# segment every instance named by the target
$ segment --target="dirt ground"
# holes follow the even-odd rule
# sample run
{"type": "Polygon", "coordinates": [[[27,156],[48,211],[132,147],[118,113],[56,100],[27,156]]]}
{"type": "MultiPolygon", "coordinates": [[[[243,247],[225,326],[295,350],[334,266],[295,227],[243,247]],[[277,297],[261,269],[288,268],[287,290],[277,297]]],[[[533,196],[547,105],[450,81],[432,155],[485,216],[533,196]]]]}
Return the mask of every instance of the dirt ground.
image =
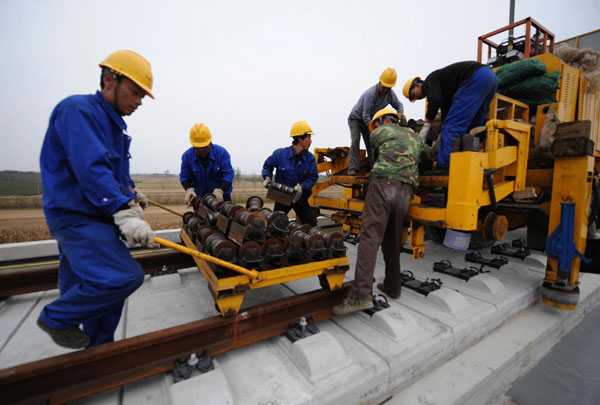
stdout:
{"type": "MultiPolygon", "coordinates": [[[[9,243],[52,239],[47,227],[42,209],[2,209],[0,212],[0,243],[9,243]]],[[[181,218],[174,214],[157,207],[150,207],[146,208],[146,219],[154,230],[181,228],[181,218]]],[[[176,211],[183,213],[189,210],[185,205],[178,206],[174,205],[168,207],[176,211]]]]}
{"type": "MultiPolygon", "coordinates": [[[[0,244],[52,239],[46,224],[44,215],[42,209],[0,209],[0,244]]],[[[181,217],[157,207],[149,206],[145,211],[145,218],[149,223],[153,230],[176,229],[181,227],[181,217]]],[[[181,213],[193,210],[183,205],[169,205],[168,208],[181,213]]],[[[265,207],[273,208],[273,203],[266,202],[265,207]]]]}

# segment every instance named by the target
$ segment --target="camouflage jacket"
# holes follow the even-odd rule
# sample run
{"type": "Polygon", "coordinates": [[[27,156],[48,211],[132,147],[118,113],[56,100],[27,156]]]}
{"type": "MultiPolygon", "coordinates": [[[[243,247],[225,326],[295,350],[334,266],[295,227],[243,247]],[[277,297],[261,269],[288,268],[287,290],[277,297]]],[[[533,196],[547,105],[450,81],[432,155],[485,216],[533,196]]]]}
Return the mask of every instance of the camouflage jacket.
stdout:
{"type": "Polygon", "coordinates": [[[418,163],[421,153],[430,153],[430,147],[424,144],[417,134],[409,128],[402,127],[396,124],[388,124],[377,128],[370,135],[370,141],[373,154],[373,161],[375,162],[371,170],[370,175],[371,180],[377,177],[382,177],[394,180],[398,180],[410,184],[416,189],[418,185],[418,163]]]}

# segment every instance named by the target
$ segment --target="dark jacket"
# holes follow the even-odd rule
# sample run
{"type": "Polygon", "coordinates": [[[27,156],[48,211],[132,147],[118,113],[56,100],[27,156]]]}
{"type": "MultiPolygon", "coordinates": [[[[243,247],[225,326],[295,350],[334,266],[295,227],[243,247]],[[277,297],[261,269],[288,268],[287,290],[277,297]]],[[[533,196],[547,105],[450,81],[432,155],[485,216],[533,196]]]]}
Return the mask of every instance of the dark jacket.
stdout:
{"type": "Polygon", "coordinates": [[[455,63],[434,71],[427,76],[422,86],[422,90],[428,101],[426,116],[427,119],[433,121],[435,118],[438,110],[441,109],[442,117],[443,122],[451,106],[454,95],[463,83],[467,81],[476,70],[486,65],[473,61],[464,61],[455,63]]]}

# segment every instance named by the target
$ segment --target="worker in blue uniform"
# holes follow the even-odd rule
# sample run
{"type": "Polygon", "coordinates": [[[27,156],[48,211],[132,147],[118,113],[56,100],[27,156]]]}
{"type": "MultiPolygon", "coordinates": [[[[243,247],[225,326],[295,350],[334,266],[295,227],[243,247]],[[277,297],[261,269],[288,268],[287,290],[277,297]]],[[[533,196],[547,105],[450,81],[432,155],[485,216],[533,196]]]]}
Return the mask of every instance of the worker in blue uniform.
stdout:
{"type": "Polygon", "coordinates": [[[307,201],[311,194],[311,190],[318,179],[318,175],[315,157],[308,151],[312,142],[311,137],[314,133],[309,125],[304,121],[298,121],[291,127],[292,146],[277,149],[264,162],[262,174],[264,180],[263,184],[267,189],[273,180],[273,170],[276,169],[275,182],[283,184],[294,188],[295,194],[291,207],[276,201],[273,211],[282,211],[286,214],[293,208],[301,222],[316,226],[316,219],[307,201]]]}
{"type": "Polygon", "coordinates": [[[185,202],[189,207],[193,198],[197,196],[202,196],[210,192],[220,201],[231,201],[232,186],[234,174],[229,153],[225,148],[213,143],[211,132],[204,123],[194,124],[190,131],[190,142],[192,146],[183,153],[180,174],[180,181],[185,191],[185,202]]]}
{"type": "Polygon", "coordinates": [[[420,77],[416,77],[406,82],[403,89],[403,95],[412,102],[427,97],[427,109],[425,117],[425,122],[419,134],[424,141],[438,112],[441,108],[442,125],[437,160],[437,168],[448,168],[453,147],[453,140],[467,133],[472,129],[484,124],[486,115],[497,88],[497,79],[495,73],[487,66],[475,61],[465,61],[452,64],[429,74],[423,82],[420,77]]]}
{"type": "Polygon", "coordinates": [[[60,297],[44,307],[38,319],[38,325],[59,345],[70,348],[81,348],[114,341],[114,332],[119,322],[125,299],[143,283],[144,270],[132,257],[122,238],[131,246],[138,244],[150,247],[154,246],[154,234],[149,224],[144,221],[144,210],[135,202],[146,198],[136,188],[129,172],[129,148],[131,140],[123,116],[129,116],[140,106],[146,94],[153,98],[151,91],[153,78],[149,62],[140,55],[132,51],[122,50],[110,54],[101,64],[101,90],[94,94],[70,96],[59,103],[52,112],[40,155],[41,178],[44,187],[43,208],[50,233],[57,240],[59,251],[59,283],[60,297]]]}

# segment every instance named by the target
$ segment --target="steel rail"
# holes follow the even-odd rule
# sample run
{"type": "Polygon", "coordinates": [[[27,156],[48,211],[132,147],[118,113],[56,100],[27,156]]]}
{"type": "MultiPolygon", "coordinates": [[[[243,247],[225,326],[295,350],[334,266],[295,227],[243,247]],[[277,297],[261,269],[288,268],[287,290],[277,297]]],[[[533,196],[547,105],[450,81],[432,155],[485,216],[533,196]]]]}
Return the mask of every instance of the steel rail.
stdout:
{"type": "MultiPolygon", "coordinates": [[[[13,269],[4,269],[0,270],[0,297],[7,297],[15,295],[47,290],[58,288],[58,264],[52,265],[25,267],[21,266],[13,269]]],[[[146,274],[151,273],[158,268],[164,265],[171,266],[176,269],[197,266],[189,255],[172,250],[162,252],[157,252],[135,255],[133,256],[143,268],[146,274]]]]}
{"type": "Polygon", "coordinates": [[[50,404],[64,403],[131,383],[144,378],[172,370],[175,359],[188,357],[192,353],[199,353],[207,349],[213,356],[259,341],[283,334],[292,322],[302,316],[312,317],[318,322],[332,317],[331,308],[341,302],[350,284],[346,282],[341,290],[334,291],[318,290],[255,306],[231,318],[214,317],[94,347],[84,350],[0,370],[0,397],[3,403],[28,403],[45,401],[50,404]]]}

